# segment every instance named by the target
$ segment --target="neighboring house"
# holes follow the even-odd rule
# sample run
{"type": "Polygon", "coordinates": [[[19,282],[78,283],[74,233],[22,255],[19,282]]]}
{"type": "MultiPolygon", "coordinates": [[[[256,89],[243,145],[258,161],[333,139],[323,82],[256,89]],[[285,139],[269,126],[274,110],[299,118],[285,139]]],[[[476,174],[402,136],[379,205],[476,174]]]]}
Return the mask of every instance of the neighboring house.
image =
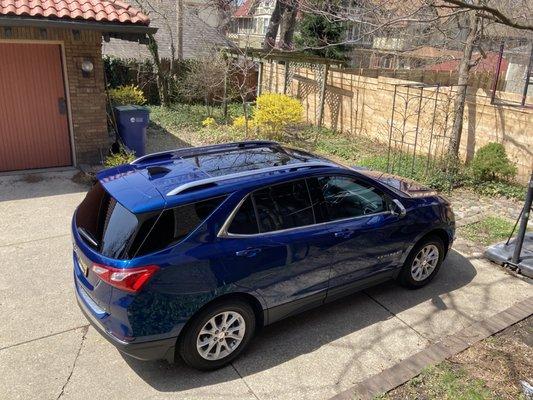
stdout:
{"type": "Polygon", "coordinates": [[[234,13],[228,36],[231,39],[240,47],[262,48],[265,35],[267,31],[271,16],[274,10],[275,4],[275,0],[245,0],[239,8],[234,13]]]}
{"type": "MultiPolygon", "coordinates": [[[[475,62],[471,69],[471,72],[484,72],[495,73],[497,67],[499,55],[493,52],[484,53],[483,57],[480,53],[473,53],[472,58],[475,62]]],[[[458,71],[461,60],[461,56],[455,59],[427,66],[425,69],[435,71],[442,71],[451,72],[458,71]]],[[[502,59],[500,70],[500,74],[505,74],[509,63],[506,59],[502,59]]]]}
{"type": "Polygon", "coordinates": [[[107,129],[106,102],[102,56],[101,52],[102,38],[118,38],[145,42],[147,33],[155,33],[155,29],[149,27],[149,18],[138,10],[119,0],[77,0],[66,2],[62,0],[0,0],[0,142],[0,171],[69,166],[85,163],[97,163],[109,148],[110,140],[107,129]]]}
{"type": "MultiPolygon", "coordinates": [[[[160,58],[193,59],[208,55],[213,48],[219,48],[226,45],[226,38],[219,32],[220,20],[219,15],[211,0],[132,0],[145,11],[151,20],[151,26],[158,28],[155,38],[158,44],[158,50],[160,58]]],[[[103,54],[123,58],[133,58],[141,60],[151,57],[147,47],[141,44],[112,39],[109,43],[104,43],[103,54]]]]}

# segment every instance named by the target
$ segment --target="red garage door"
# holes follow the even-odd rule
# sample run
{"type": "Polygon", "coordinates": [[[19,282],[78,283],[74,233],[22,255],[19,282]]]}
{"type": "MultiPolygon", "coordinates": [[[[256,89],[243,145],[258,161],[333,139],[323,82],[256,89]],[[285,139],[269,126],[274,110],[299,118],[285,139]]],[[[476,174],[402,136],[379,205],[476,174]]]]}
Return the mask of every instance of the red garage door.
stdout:
{"type": "Polygon", "coordinates": [[[72,164],[70,143],[61,58],[60,45],[48,44],[0,43],[0,171],[6,171],[35,168],[67,166],[72,164]]]}

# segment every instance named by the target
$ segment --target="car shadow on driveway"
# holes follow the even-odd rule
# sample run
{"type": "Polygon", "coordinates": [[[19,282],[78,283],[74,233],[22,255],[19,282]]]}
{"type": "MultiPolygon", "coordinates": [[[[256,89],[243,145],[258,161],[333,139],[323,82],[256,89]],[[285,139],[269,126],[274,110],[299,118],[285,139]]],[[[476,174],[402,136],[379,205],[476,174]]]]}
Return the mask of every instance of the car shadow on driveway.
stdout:
{"type": "MultiPolygon", "coordinates": [[[[280,321],[261,330],[252,341],[248,350],[233,362],[233,366],[224,367],[225,372],[200,372],[187,367],[178,357],[174,365],[164,361],[144,362],[123,356],[128,365],[146,382],[158,391],[165,392],[179,392],[202,386],[212,385],[226,381],[255,374],[286,363],[300,356],[311,353],[329,344],[339,349],[326,352],[336,351],[349,352],[351,362],[355,362],[367,352],[375,351],[375,347],[380,349],[376,356],[383,352],[383,343],[394,334],[397,341],[408,328],[403,324],[397,324],[391,330],[380,330],[379,335],[375,335],[375,329],[366,329],[377,323],[391,319],[394,315],[428,301],[434,305],[433,314],[446,307],[440,296],[468,285],[476,275],[476,270],[469,260],[460,254],[452,250],[435,279],[427,286],[418,290],[408,290],[397,285],[392,281],[381,286],[360,292],[293,317],[280,321]],[[396,299],[393,313],[379,302],[372,292],[378,290],[380,294],[396,299]],[[348,340],[338,340],[349,336],[348,340]],[[238,370],[238,376],[232,369],[238,370]]],[[[390,358],[397,359],[398,355],[391,353],[390,358]]],[[[328,364],[335,363],[335,359],[329,359],[328,364]]],[[[325,366],[316,365],[312,368],[325,368],[325,366]]],[[[349,370],[347,365],[340,369],[349,370]]]]}

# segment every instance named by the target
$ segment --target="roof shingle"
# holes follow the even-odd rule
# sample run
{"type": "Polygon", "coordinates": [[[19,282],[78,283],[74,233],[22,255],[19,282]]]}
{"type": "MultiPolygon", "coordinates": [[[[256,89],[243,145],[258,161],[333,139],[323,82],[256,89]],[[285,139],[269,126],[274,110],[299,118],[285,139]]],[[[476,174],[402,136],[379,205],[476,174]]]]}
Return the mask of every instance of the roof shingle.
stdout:
{"type": "Polygon", "coordinates": [[[0,0],[0,16],[38,17],[56,19],[70,19],[103,22],[114,23],[126,23],[142,25],[149,25],[150,19],[139,10],[120,0],[0,0]]]}

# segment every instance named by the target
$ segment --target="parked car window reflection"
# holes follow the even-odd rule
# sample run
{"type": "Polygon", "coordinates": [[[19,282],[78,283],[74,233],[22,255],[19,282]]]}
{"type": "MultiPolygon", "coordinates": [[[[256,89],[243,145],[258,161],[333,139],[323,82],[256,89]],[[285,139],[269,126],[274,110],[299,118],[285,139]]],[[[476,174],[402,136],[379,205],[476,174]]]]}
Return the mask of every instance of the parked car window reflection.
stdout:
{"type": "Polygon", "coordinates": [[[317,217],[317,222],[333,221],[341,219],[350,218],[382,212],[387,210],[388,204],[386,197],[375,188],[364,183],[348,177],[334,176],[309,179],[310,188],[317,217]]]}
{"type": "Polygon", "coordinates": [[[259,224],[260,232],[269,232],[278,230],[287,229],[314,224],[315,222],[311,202],[305,181],[301,180],[272,186],[254,192],[253,197],[258,218],[259,224]]]}

